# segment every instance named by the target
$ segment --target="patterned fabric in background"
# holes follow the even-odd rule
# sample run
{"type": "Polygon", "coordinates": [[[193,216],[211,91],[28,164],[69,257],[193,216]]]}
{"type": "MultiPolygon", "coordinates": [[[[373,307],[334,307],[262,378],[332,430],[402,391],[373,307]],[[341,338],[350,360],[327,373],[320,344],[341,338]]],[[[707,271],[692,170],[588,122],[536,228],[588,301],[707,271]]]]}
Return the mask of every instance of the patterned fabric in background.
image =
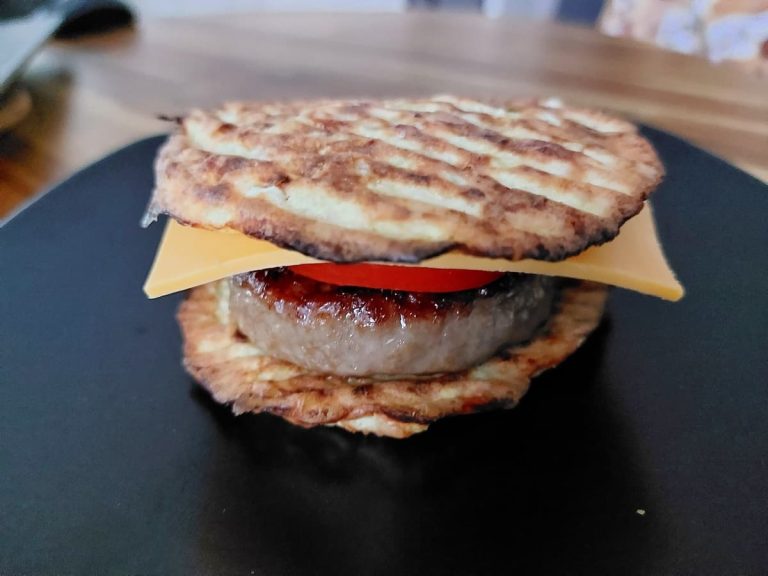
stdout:
{"type": "Polygon", "coordinates": [[[768,0],[608,0],[600,17],[599,26],[604,33],[615,36],[625,36],[654,43],[662,47],[680,52],[705,56],[714,62],[733,61],[739,63],[749,71],[768,77],[768,0]]]}

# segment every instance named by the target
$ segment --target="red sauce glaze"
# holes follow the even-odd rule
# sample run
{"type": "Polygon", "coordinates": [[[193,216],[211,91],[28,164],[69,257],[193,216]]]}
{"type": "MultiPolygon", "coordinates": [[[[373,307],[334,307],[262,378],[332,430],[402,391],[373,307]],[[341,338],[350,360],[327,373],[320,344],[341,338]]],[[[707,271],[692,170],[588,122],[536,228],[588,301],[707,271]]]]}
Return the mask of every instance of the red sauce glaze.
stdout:
{"type": "Polygon", "coordinates": [[[363,324],[372,324],[403,319],[434,318],[436,314],[461,314],[468,310],[468,304],[477,299],[490,297],[504,291],[510,291],[530,277],[523,274],[505,274],[499,279],[481,288],[447,293],[411,292],[339,286],[317,281],[294,273],[289,268],[274,268],[265,270],[254,271],[234,276],[233,280],[237,285],[250,291],[271,306],[282,311],[286,307],[295,310],[297,322],[308,321],[326,315],[330,318],[351,317],[363,324]]]}

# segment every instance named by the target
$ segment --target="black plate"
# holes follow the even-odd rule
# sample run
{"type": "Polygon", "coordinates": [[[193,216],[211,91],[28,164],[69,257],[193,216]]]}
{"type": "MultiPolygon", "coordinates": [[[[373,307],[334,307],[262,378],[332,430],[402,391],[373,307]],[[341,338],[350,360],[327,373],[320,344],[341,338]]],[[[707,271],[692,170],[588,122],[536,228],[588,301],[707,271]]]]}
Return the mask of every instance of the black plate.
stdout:
{"type": "Polygon", "coordinates": [[[538,380],[517,410],[447,420],[406,442],[357,436],[333,429],[302,430],[269,416],[234,417],[199,390],[181,369],[175,311],[178,295],[149,302],[140,291],[163,227],[137,227],[152,184],[151,166],[159,138],[137,143],[80,172],[0,229],[0,575],[492,574],[755,575],[768,573],[768,191],[760,182],[670,135],[648,130],[670,172],[655,201],[661,237],[689,295],[677,304],[615,290],[606,322],[575,357],[538,380]]]}

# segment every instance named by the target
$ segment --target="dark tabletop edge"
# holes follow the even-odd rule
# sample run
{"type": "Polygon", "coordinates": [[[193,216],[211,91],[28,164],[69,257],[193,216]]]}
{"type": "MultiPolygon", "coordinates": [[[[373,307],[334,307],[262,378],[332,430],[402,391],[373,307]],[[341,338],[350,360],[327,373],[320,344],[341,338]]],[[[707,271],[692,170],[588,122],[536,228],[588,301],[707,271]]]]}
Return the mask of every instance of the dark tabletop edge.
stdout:
{"type": "Polygon", "coordinates": [[[168,137],[168,133],[158,133],[132,142],[126,145],[115,148],[91,163],[85,165],[68,175],[50,185],[42,191],[25,200],[19,205],[12,209],[10,213],[0,218],[0,231],[13,220],[45,197],[50,193],[72,179],[76,178],[81,174],[90,170],[115,155],[132,148],[143,145],[152,140],[168,137]]]}
{"type": "Polygon", "coordinates": [[[729,169],[736,171],[754,181],[758,184],[768,188],[768,184],[758,177],[737,166],[725,158],[716,154],[708,149],[698,145],[683,137],[658,127],[651,124],[637,122],[636,124],[645,136],[652,135],[660,135],[666,137],[670,137],[682,142],[711,159],[725,166],[729,169]]]}

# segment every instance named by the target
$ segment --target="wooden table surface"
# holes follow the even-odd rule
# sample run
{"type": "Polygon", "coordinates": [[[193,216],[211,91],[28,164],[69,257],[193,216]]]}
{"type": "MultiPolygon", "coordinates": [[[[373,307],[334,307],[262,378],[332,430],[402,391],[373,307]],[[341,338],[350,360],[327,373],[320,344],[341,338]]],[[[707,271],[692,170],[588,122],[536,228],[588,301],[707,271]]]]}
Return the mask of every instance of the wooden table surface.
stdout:
{"type": "Polygon", "coordinates": [[[477,96],[559,95],[575,103],[610,109],[684,137],[768,181],[768,81],[745,76],[741,71],[629,41],[605,37],[591,30],[556,24],[487,19],[475,14],[262,14],[142,21],[135,28],[84,40],[52,43],[36,57],[24,79],[35,101],[32,113],[12,132],[0,137],[0,216],[82,166],[119,147],[144,136],[169,130],[155,115],[179,113],[190,107],[212,105],[224,99],[281,99],[317,97],[423,95],[446,92],[477,96]]]}

